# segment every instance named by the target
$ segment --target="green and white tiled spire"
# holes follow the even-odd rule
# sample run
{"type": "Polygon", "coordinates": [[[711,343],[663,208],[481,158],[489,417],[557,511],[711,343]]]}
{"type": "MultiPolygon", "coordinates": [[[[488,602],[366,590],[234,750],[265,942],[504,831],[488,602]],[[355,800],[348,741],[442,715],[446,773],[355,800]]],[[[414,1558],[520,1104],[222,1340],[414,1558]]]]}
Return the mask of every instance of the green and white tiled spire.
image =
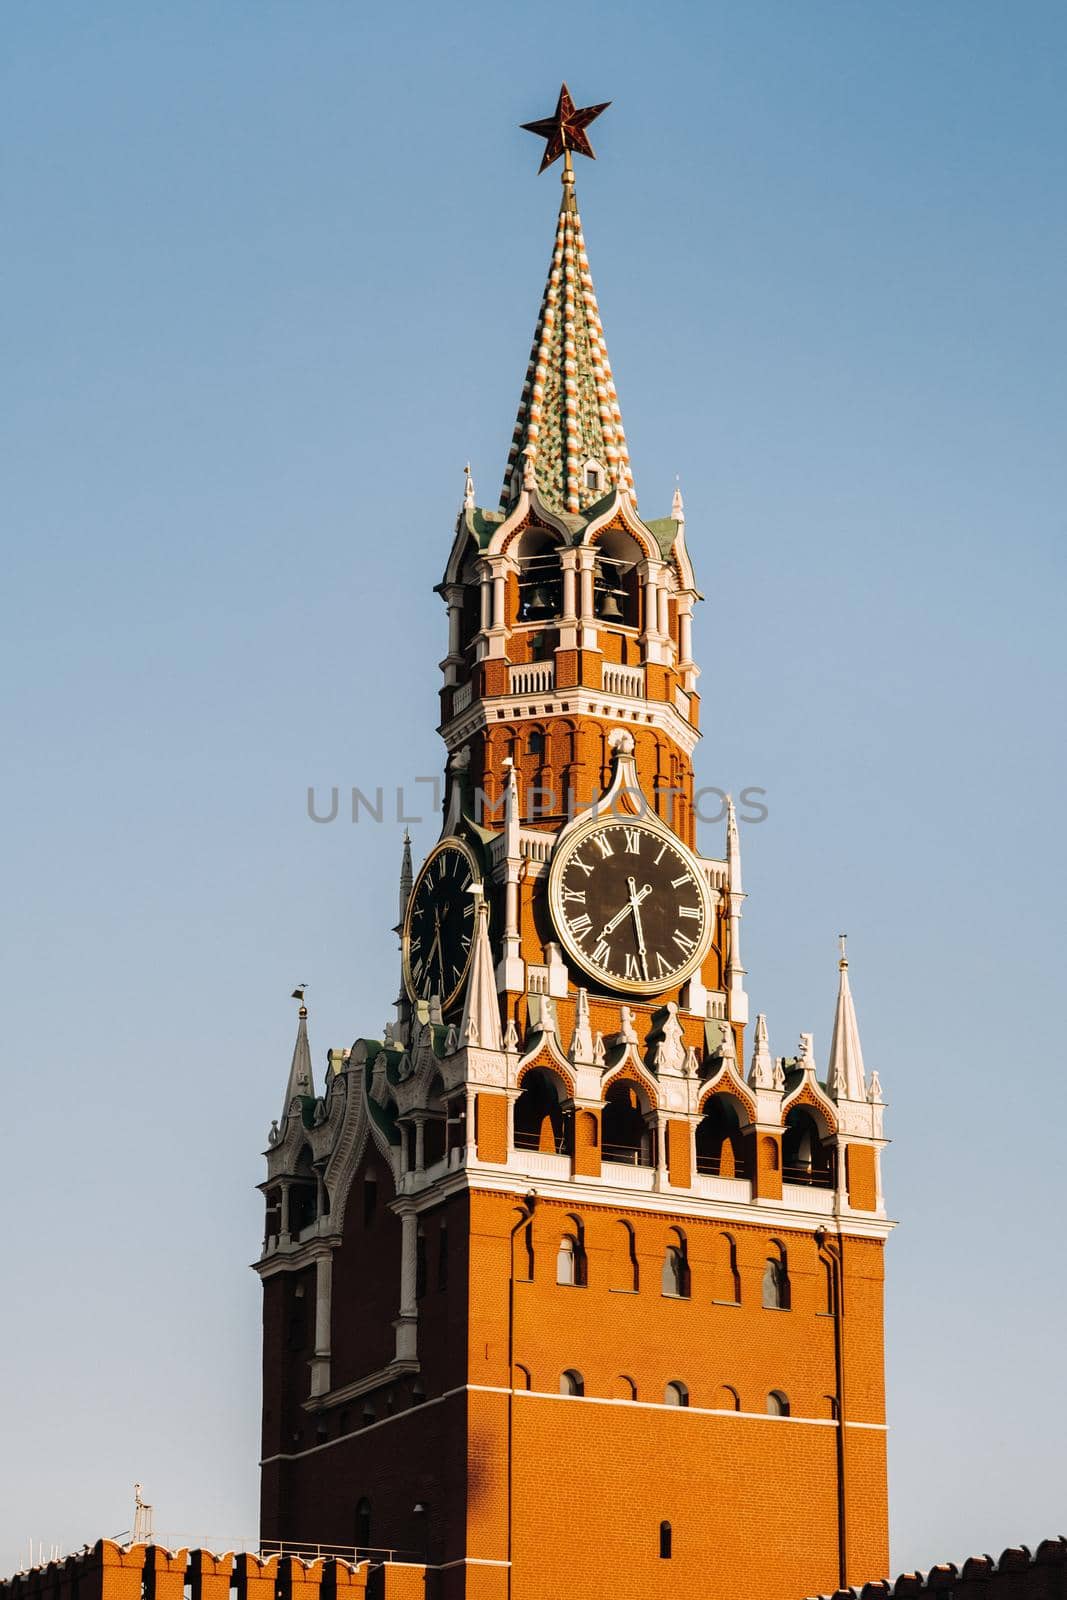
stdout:
{"type": "Polygon", "coordinates": [[[563,192],[553,253],[509,456],[501,502],[505,511],[514,503],[525,480],[550,510],[579,515],[618,488],[636,499],[628,450],[576,202],[574,176],[568,151],[562,176],[563,192]]]}

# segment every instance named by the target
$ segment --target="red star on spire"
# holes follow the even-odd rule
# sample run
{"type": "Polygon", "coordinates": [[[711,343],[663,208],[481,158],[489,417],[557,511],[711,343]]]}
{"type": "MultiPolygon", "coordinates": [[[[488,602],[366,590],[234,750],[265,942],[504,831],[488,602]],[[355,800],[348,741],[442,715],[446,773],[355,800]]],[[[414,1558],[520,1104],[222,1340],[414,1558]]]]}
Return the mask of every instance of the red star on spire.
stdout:
{"type": "Polygon", "coordinates": [[[539,172],[542,172],[565,152],[574,151],[595,160],[595,154],[584,130],[612,103],[607,102],[577,110],[566,83],[561,88],[555,112],[551,117],[520,126],[547,141],[539,172]]]}

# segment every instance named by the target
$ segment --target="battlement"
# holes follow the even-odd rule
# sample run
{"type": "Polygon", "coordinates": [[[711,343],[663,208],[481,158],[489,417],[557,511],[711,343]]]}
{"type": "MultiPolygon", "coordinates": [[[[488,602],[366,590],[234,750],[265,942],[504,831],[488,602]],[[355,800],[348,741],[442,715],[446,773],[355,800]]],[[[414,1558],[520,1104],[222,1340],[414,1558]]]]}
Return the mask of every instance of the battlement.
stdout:
{"type": "Polygon", "coordinates": [[[352,1562],[333,1556],[306,1561],[295,1555],[217,1554],[199,1549],[170,1550],[154,1544],[121,1545],[104,1538],[85,1551],[17,1574],[0,1584],[0,1600],[232,1600],[301,1600],[414,1600],[427,1594],[427,1568],[417,1562],[372,1557],[352,1562]]]}
{"type": "Polygon", "coordinates": [[[972,1556],[959,1568],[953,1563],[938,1564],[927,1572],[902,1574],[894,1581],[887,1579],[835,1591],[832,1596],[820,1596],[817,1600],[886,1600],[890,1597],[913,1597],[937,1595],[943,1600],[1067,1600],[1067,1539],[1062,1537],[1041,1542],[1034,1554],[1025,1546],[1009,1548],[996,1561],[990,1555],[972,1556]]]}

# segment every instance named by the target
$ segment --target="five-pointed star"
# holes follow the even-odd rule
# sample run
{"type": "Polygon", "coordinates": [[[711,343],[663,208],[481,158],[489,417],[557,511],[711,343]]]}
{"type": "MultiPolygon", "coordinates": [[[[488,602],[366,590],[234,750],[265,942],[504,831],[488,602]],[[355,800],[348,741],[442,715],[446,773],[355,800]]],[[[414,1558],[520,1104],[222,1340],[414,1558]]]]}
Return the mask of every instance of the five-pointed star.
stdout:
{"type": "Polygon", "coordinates": [[[612,103],[608,102],[580,109],[576,108],[566,83],[561,88],[555,112],[551,117],[522,125],[523,129],[544,138],[546,145],[539,172],[542,172],[567,150],[571,150],[595,160],[595,155],[584,129],[612,103]]]}

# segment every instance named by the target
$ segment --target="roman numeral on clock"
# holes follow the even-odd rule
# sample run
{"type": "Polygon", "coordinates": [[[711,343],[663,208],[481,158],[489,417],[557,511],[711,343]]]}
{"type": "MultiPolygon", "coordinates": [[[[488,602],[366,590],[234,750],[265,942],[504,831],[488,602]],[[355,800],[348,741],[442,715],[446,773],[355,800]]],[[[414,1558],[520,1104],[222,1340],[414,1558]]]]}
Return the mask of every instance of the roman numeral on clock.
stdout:
{"type": "Polygon", "coordinates": [[[631,853],[636,855],[640,855],[640,841],[641,837],[640,830],[633,828],[623,828],[626,848],[627,853],[631,853]]]}
{"type": "Polygon", "coordinates": [[[592,921],[590,915],[584,913],[574,919],[570,923],[572,934],[579,939],[584,937],[590,930],[592,926],[592,921]]]}
{"type": "Polygon", "coordinates": [[[696,947],[696,942],[676,929],[672,935],[673,942],[680,948],[687,957],[692,955],[696,947]]]}
{"type": "Polygon", "coordinates": [[[599,849],[601,853],[602,859],[606,859],[614,855],[614,851],[609,839],[604,833],[599,833],[594,835],[593,841],[599,849]]]}
{"type": "Polygon", "coordinates": [[[624,975],[626,980],[639,980],[640,976],[640,971],[636,957],[629,953],[625,954],[625,971],[624,975]]]}
{"type": "Polygon", "coordinates": [[[694,920],[700,920],[700,911],[698,907],[686,906],[682,906],[678,908],[678,917],[694,920]]]}
{"type": "Polygon", "coordinates": [[[562,898],[564,903],[571,903],[586,904],[586,890],[574,890],[567,888],[563,888],[562,898]]]}
{"type": "Polygon", "coordinates": [[[594,950],[592,959],[601,966],[608,968],[610,963],[610,947],[607,941],[602,939],[598,944],[594,950]]]}
{"type": "Polygon", "coordinates": [[[689,873],[683,873],[681,876],[671,881],[671,888],[679,888],[690,881],[689,873]]]}

